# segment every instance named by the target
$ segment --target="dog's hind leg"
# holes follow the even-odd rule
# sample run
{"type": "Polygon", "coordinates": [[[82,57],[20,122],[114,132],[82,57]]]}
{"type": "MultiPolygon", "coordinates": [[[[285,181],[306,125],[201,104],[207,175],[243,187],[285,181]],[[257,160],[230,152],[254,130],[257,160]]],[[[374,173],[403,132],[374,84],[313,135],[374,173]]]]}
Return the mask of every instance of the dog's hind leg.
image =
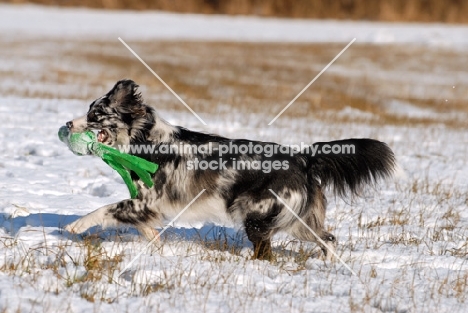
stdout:
{"type": "Polygon", "coordinates": [[[325,260],[333,260],[336,244],[336,239],[334,235],[325,231],[324,225],[325,219],[326,200],[321,190],[317,197],[314,198],[314,202],[308,209],[302,217],[301,215],[301,220],[296,220],[286,232],[300,240],[314,242],[319,246],[323,253],[325,260]]]}
{"type": "Polygon", "coordinates": [[[268,260],[272,261],[273,257],[271,246],[271,238],[273,234],[270,227],[271,219],[265,218],[256,213],[252,213],[248,214],[244,222],[245,231],[246,231],[248,239],[253,243],[254,253],[252,259],[268,260]]]}
{"type": "Polygon", "coordinates": [[[146,203],[138,199],[129,199],[120,202],[104,206],[90,213],[65,227],[65,230],[74,233],[82,233],[91,227],[100,225],[104,228],[109,227],[116,226],[120,224],[126,224],[134,226],[148,239],[151,240],[159,233],[150,226],[159,220],[159,213],[154,210],[151,210],[146,203]]]}

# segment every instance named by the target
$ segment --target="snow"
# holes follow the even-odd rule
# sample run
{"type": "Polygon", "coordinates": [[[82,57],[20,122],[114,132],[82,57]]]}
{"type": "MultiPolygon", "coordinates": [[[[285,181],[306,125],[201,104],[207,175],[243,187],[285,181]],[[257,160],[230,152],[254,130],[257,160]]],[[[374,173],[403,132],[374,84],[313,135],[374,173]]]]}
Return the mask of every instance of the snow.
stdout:
{"type": "Polygon", "coordinates": [[[50,8],[45,10],[39,6],[24,5],[19,6],[0,5],[0,30],[11,35],[25,35],[33,37],[41,35],[76,38],[83,37],[89,39],[118,38],[138,40],[166,39],[247,41],[278,42],[350,42],[355,36],[360,43],[416,43],[434,46],[466,46],[468,42],[468,28],[464,26],[443,26],[436,24],[377,23],[373,22],[294,20],[237,16],[233,17],[212,15],[176,14],[159,12],[105,11],[85,9],[50,8]]]}
{"type": "MultiPolygon", "coordinates": [[[[468,131],[437,124],[426,126],[377,125],[365,122],[372,119],[374,115],[347,107],[337,114],[349,117],[350,122],[336,123],[307,118],[282,116],[271,126],[267,126],[270,116],[259,114],[245,115],[233,112],[226,105],[221,115],[202,114],[208,126],[204,127],[187,111],[160,111],[161,115],[172,123],[233,137],[244,137],[286,143],[321,141],[349,137],[372,137],[386,142],[392,147],[405,174],[368,191],[359,199],[343,201],[330,196],[326,224],[338,239],[338,254],[359,276],[353,276],[341,263],[325,262],[316,257],[305,258],[301,250],[313,251],[314,245],[295,241],[283,235],[275,236],[274,245],[279,260],[272,263],[250,259],[252,247],[241,231],[208,225],[199,229],[169,228],[160,243],[145,249],[147,243],[131,228],[103,230],[96,228],[89,230],[87,237],[73,236],[61,230],[63,226],[99,207],[128,197],[128,192],[119,175],[96,157],[73,155],[57,137],[58,129],[67,121],[84,113],[88,103],[71,97],[64,99],[13,96],[5,92],[0,95],[0,309],[6,312],[87,312],[91,311],[186,312],[383,312],[465,312],[468,293],[468,230],[468,131]],[[145,252],[121,277],[117,275],[141,251],[145,252]],[[227,250],[219,246],[228,243],[227,250]]],[[[267,19],[244,17],[185,15],[162,13],[108,12],[93,10],[0,5],[2,44],[13,38],[91,37],[112,40],[119,36],[142,40],[165,39],[265,41],[342,42],[357,37],[361,42],[382,43],[404,43],[461,48],[468,43],[468,28],[459,26],[267,19]]],[[[412,117],[452,119],[454,113],[440,113],[395,99],[388,99],[387,111],[412,117]]],[[[48,67],[34,58],[55,49],[47,46],[46,51],[28,51],[26,55],[10,55],[8,61],[0,64],[2,71],[15,70],[15,64],[42,70],[48,67]]],[[[53,86],[62,95],[68,95],[70,85],[53,86]]],[[[16,77],[10,77],[5,84],[24,87],[16,77]]],[[[37,83],[24,88],[52,88],[37,83]]],[[[369,75],[364,68],[358,75],[369,75]]],[[[89,91],[89,98],[100,96],[89,91]]]]}

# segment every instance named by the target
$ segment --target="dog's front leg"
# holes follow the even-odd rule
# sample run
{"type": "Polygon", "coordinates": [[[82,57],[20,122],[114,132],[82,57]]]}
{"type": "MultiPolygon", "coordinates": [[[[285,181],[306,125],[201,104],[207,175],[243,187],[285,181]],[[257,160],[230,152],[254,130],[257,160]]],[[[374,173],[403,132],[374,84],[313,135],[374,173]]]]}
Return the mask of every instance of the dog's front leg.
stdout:
{"type": "Polygon", "coordinates": [[[119,203],[114,204],[106,205],[92,212],[70,224],[65,227],[65,230],[71,233],[76,233],[74,234],[82,233],[88,229],[94,226],[100,225],[104,228],[118,225],[118,221],[114,218],[110,212],[116,208],[119,203]]]}
{"type": "Polygon", "coordinates": [[[159,224],[159,212],[150,209],[145,202],[138,199],[128,199],[120,202],[104,206],[92,212],[70,224],[65,227],[65,230],[71,233],[82,233],[91,227],[100,225],[102,228],[113,227],[123,224],[131,225],[137,228],[141,234],[145,236],[149,240],[151,240],[159,234],[151,225],[159,224]]]}

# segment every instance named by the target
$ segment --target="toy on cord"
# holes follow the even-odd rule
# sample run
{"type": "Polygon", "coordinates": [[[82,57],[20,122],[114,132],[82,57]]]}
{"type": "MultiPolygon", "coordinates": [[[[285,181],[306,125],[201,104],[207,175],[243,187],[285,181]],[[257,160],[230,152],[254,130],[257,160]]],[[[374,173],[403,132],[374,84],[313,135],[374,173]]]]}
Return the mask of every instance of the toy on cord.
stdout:
{"type": "Polygon", "coordinates": [[[67,126],[62,126],[59,130],[58,135],[60,140],[65,143],[74,154],[82,156],[83,155],[90,155],[90,154],[98,156],[106,163],[120,174],[128,188],[132,199],[136,198],[138,194],[138,191],[136,186],[131,179],[130,170],[137,174],[147,187],[151,188],[154,184],[150,175],[156,172],[158,168],[158,164],[146,160],[136,156],[121,152],[114,148],[105,145],[97,141],[96,135],[91,131],[87,131],[80,133],[70,133],[70,132],[67,126]]]}

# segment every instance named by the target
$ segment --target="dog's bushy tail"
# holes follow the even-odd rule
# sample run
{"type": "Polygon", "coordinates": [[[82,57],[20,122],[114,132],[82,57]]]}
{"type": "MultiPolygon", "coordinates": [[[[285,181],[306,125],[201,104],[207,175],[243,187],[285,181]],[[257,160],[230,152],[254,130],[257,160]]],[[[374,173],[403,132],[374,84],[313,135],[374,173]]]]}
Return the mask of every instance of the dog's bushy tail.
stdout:
{"type": "Polygon", "coordinates": [[[319,143],[313,143],[321,153],[310,157],[309,162],[309,173],[320,180],[322,186],[326,187],[329,186],[338,196],[343,197],[347,196],[348,194],[357,195],[363,186],[375,184],[378,180],[392,176],[395,171],[396,166],[396,162],[394,154],[387,144],[371,139],[349,139],[343,140],[319,143]],[[342,153],[332,153],[337,151],[339,146],[342,153]],[[332,152],[324,155],[324,151],[330,151],[332,152]]]}

